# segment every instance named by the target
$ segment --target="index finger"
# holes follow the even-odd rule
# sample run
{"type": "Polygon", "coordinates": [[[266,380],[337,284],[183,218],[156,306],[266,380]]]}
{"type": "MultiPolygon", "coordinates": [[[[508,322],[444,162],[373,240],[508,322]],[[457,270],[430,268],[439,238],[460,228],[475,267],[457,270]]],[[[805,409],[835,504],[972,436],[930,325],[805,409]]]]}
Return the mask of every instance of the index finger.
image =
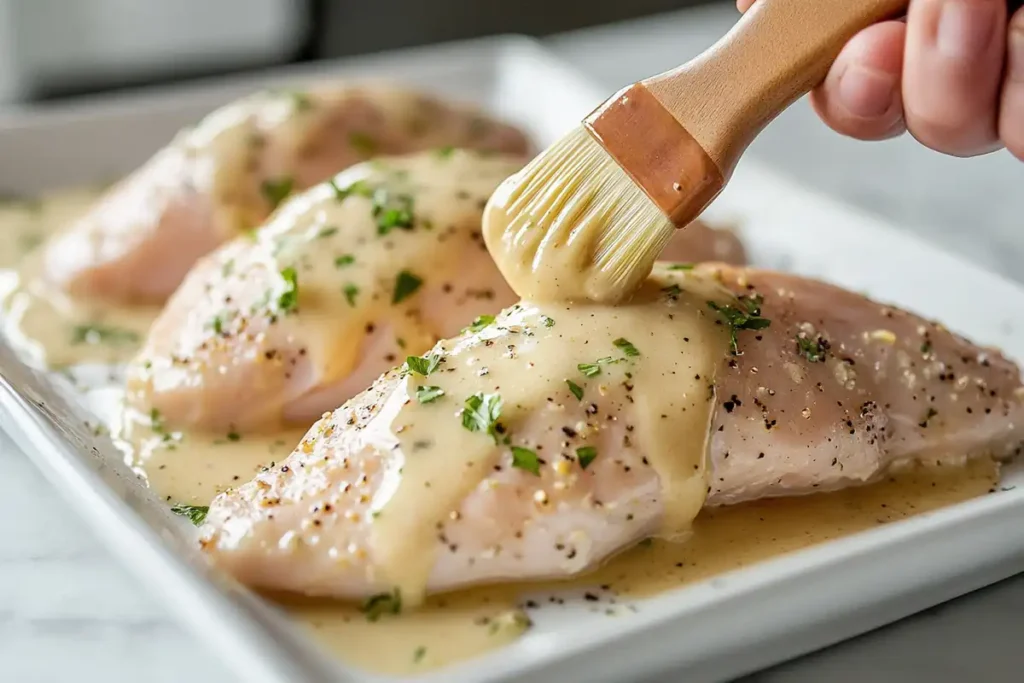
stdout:
{"type": "Polygon", "coordinates": [[[753,5],[756,0],[736,0],[736,5],[739,11],[742,13],[746,11],[753,5]]]}

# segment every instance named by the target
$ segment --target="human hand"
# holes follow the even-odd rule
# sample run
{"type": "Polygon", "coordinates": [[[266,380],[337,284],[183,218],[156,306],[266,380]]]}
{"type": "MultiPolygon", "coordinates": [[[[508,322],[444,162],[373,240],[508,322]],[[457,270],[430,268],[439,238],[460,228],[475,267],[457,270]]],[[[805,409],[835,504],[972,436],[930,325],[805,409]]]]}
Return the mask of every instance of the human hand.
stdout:
{"type": "MultiPolygon", "coordinates": [[[[1024,160],[1024,7],[1008,18],[1007,0],[911,0],[907,19],[882,22],[860,32],[846,44],[823,83],[811,93],[811,102],[822,120],[838,133],[864,140],[879,140],[897,136],[908,130],[918,141],[937,151],[956,156],[976,156],[1005,147],[1019,159],[1024,160]]],[[[748,10],[757,0],[735,0],[741,12],[748,10]]],[[[1021,4],[1011,0],[1010,7],[1021,4]]]]}

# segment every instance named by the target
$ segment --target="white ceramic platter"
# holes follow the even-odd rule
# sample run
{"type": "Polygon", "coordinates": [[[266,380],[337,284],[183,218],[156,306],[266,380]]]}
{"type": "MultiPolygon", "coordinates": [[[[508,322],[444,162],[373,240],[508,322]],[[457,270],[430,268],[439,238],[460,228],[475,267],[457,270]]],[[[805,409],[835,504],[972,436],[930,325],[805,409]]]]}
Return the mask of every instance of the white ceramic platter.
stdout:
{"type": "MultiPolygon", "coordinates": [[[[536,625],[518,642],[483,657],[421,677],[425,681],[633,681],[674,666],[679,678],[695,683],[727,679],[860,633],[1024,570],[1024,486],[1024,469],[1009,468],[999,493],[808,549],[647,600],[611,618],[576,599],[530,612],[536,625]]],[[[255,89],[338,75],[385,76],[456,98],[474,101],[523,126],[541,144],[548,144],[573,126],[605,96],[524,38],[502,38],[384,55],[158,92],[85,102],[66,108],[0,118],[0,191],[28,193],[126,173],[162,145],[180,126],[193,122],[218,105],[255,89]]],[[[0,425],[33,459],[116,554],[246,681],[277,683],[380,680],[327,658],[302,639],[283,615],[209,568],[192,547],[193,532],[133,478],[108,440],[96,437],[82,424],[87,415],[61,383],[20,363],[10,348],[0,342],[0,425]]],[[[1024,291],[867,216],[803,191],[753,165],[743,164],[711,215],[738,223],[756,262],[823,278],[934,317],[979,342],[997,345],[1017,359],[1024,359],[1024,330],[1014,329],[1015,313],[1024,310],[1024,291]]]]}

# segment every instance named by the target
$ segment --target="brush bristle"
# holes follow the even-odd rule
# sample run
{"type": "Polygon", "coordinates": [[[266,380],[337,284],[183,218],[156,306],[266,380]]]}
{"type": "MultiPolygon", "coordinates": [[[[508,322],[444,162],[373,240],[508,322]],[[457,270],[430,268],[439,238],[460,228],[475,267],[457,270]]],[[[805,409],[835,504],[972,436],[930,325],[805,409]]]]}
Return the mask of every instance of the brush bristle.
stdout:
{"type": "Polygon", "coordinates": [[[582,126],[547,149],[506,182],[493,195],[485,211],[484,232],[488,247],[511,286],[522,298],[615,302],[628,297],[644,281],[675,229],[666,216],[582,126]]]}

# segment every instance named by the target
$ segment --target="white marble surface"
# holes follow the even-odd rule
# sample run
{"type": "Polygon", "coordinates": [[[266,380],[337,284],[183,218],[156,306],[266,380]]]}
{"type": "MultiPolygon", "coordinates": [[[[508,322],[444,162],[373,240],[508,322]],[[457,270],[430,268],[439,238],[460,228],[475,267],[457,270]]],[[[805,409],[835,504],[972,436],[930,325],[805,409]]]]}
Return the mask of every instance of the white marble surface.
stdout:
{"type": "MultiPolygon", "coordinates": [[[[91,682],[227,683],[236,679],[193,637],[172,621],[156,596],[147,594],[105,551],[30,463],[4,438],[0,440],[0,459],[5,483],[0,510],[0,680],[15,683],[91,682]]],[[[840,139],[818,123],[802,103],[775,122],[753,146],[751,154],[810,186],[876,212],[1006,276],[1024,282],[1024,167],[1004,153],[968,161],[947,159],[917,147],[910,139],[867,145],[840,139]]],[[[1022,680],[1024,649],[1019,644],[1024,608],[1024,579],[1018,577],[855,640],[746,679],[745,683],[861,682],[959,683],[967,679],[995,683],[1022,680]]],[[[728,7],[691,11],[553,38],[547,42],[566,59],[612,89],[683,61],[709,44],[736,18],[728,7]]]]}

